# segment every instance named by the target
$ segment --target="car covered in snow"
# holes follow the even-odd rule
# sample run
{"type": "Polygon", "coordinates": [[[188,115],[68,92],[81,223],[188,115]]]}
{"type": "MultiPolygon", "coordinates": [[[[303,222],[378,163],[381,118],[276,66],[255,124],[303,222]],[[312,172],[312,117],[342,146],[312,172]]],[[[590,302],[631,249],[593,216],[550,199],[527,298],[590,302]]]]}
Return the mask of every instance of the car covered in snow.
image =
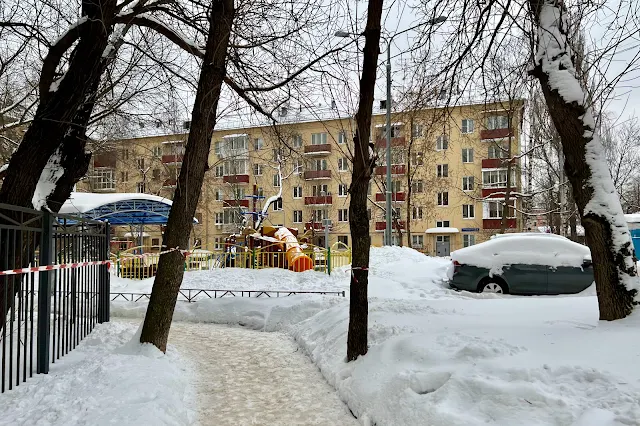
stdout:
{"type": "Polygon", "coordinates": [[[564,238],[553,238],[531,235],[514,235],[508,238],[497,238],[469,247],[458,250],[451,253],[454,269],[450,284],[453,289],[481,292],[506,293],[528,295],[563,294],[579,293],[589,287],[593,282],[593,272],[589,248],[564,238]]]}

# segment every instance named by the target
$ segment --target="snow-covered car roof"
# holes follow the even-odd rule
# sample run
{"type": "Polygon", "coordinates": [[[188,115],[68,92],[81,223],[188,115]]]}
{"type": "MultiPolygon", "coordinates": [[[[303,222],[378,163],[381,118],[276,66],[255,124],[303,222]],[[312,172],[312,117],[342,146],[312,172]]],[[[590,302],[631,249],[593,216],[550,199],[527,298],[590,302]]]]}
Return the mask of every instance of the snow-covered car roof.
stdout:
{"type": "Polygon", "coordinates": [[[497,238],[472,246],[451,252],[451,259],[460,263],[487,268],[495,272],[501,269],[504,265],[518,264],[541,265],[554,267],[565,266],[580,267],[585,260],[589,260],[591,256],[589,248],[564,238],[550,238],[542,235],[526,236],[513,235],[509,238],[497,238]]]}

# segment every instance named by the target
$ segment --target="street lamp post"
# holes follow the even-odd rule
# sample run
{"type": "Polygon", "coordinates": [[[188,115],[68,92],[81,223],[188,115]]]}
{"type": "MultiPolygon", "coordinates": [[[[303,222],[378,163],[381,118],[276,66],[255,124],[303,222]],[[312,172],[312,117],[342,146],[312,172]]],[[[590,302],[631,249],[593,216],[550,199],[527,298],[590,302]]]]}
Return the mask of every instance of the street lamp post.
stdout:
{"type": "MultiPolygon", "coordinates": [[[[395,37],[406,32],[416,29],[424,25],[433,25],[445,22],[448,18],[445,16],[438,16],[438,17],[391,35],[387,37],[381,36],[387,42],[386,79],[386,158],[386,183],[385,214],[386,220],[384,237],[385,241],[385,245],[392,245],[392,231],[391,227],[392,221],[392,200],[391,159],[391,83],[391,55],[390,51],[392,42],[395,37]]],[[[337,31],[334,36],[341,37],[348,37],[360,35],[343,31],[337,31]]]]}

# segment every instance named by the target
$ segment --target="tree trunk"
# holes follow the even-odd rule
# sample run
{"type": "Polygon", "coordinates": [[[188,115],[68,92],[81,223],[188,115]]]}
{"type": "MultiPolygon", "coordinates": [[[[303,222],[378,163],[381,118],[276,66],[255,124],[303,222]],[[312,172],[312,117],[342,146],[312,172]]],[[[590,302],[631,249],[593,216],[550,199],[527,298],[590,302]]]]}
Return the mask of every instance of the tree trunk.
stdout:
{"type": "MultiPolygon", "coordinates": [[[[168,249],[176,248],[187,249],[195,213],[202,188],[210,147],[223,80],[226,74],[226,58],[229,42],[230,33],[235,13],[233,0],[213,0],[209,17],[210,29],[192,115],[192,123],[188,139],[163,242],[168,249]]],[[[184,272],[184,258],[179,250],[161,255],[140,339],[141,343],[151,343],[164,352],[166,348],[171,322],[184,272]]]]}
{"type": "Polygon", "coordinates": [[[78,110],[85,100],[88,91],[96,80],[100,80],[101,72],[100,63],[110,35],[113,29],[112,23],[103,17],[114,16],[117,0],[104,0],[98,3],[86,0],[83,3],[83,14],[89,22],[81,27],[79,40],[73,52],[69,67],[56,90],[40,94],[40,102],[32,122],[24,136],[21,144],[11,158],[0,192],[0,202],[26,207],[32,207],[32,199],[40,177],[49,159],[59,147],[69,130],[78,110]]]}
{"type": "MultiPolygon", "coordinates": [[[[605,161],[602,146],[595,133],[592,110],[582,102],[577,101],[567,102],[550,80],[550,73],[564,71],[563,77],[576,77],[568,42],[566,17],[567,11],[557,0],[529,0],[536,22],[540,25],[541,11],[549,12],[551,7],[560,14],[561,18],[550,23],[546,22],[556,34],[554,38],[557,45],[550,47],[540,46],[536,56],[538,62],[531,72],[539,81],[552,119],[559,134],[565,159],[564,168],[572,189],[591,252],[601,320],[612,320],[624,318],[633,312],[637,290],[632,287],[637,277],[636,261],[629,232],[626,225],[619,199],[614,196],[615,188],[605,161]],[[603,162],[600,168],[597,161],[603,162]]],[[[542,28],[539,34],[546,33],[550,28],[542,28]]]]}
{"type": "Polygon", "coordinates": [[[365,38],[362,73],[360,81],[359,105],[356,117],[357,130],[354,139],[354,161],[352,173],[352,181],[349,189],[350,197],[349,220],[352,239],[352,272],[350,286],[350,298],[349,321],[347,344],[347,360],[352,361],[368,352],[367,336],[368,330],[368,298],[367,294],[368,280],[369,255],[371,243],[367,210],[367,194],[372,170],[369,152],[369,143],[379,49],[383,0],[370,0],[368,6],[367,24],[363,34],[365,38]]]}

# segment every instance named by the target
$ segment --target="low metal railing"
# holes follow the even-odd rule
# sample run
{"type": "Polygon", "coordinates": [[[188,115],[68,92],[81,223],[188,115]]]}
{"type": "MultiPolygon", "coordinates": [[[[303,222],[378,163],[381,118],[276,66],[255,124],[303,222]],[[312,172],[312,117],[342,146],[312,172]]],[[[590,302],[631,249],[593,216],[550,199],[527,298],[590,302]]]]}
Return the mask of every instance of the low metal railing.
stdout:
{"type": "MultiPolygon", "coordinates": [[[[211,290],[205,289],[180,289],[178,297],[178,301],[194,302],[198,300],[228,297],[286,297],[294,295],[306,294],[327,295],[333,296],[346,297],[345,291],[307,291],[285,290],[233,290],[215,289],[211,290]]],[[[136,302],[149,300],[151,293],[131,292],[110,292],[111,301],[121,301],[136,302]]]]}

